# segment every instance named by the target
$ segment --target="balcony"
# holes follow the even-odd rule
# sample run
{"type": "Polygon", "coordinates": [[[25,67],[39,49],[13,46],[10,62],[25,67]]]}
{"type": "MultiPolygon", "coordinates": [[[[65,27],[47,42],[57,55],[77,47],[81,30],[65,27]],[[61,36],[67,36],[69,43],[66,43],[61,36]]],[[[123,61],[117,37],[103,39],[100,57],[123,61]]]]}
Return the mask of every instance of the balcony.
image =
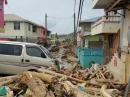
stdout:
{"type": "Polygon", "coordinates": [[[114,0],[92,0],[92,5],[94,9],[104,9],[112,4],[114,0]]]}
{"type": "Polygon", "coordinates": [[[80,37],[82,37],[86,36],[91,35],[91,32],[81,32],[80,37]]]}
{"type": "MultiPolygon", "coordinates": [[[[82,29],[83,30],[79,30],[81,31],[80,36],[81,37],[87,36],[91,34],[91,32],[90,31],[86,31],[82,29]]],[[[91,26],[90,27],[91,29],[91,26]]]]}
{"type": "Polygon", "coordinates": [[[120,18],[121,20],[120,16],[111,16],[107,17],[103,17],[100,19],[94,24],[93,24],[91,28],[92,30],[91,34],[94,35],[100,34],[111,33],[117,33],[120,28],[120,18]]]}

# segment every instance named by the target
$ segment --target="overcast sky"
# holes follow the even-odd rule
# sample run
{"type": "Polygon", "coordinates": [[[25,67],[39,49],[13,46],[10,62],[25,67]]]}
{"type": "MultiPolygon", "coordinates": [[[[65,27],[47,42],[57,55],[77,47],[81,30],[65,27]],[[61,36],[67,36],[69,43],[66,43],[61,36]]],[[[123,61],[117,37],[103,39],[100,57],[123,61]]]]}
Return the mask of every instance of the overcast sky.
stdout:
{"type": "MultiPolygon", "coordinates": [[[[47,13],[48,17],[48,27],[51,31],[56,32],[60,34],[69,33],[73,32],[73,20],[74,2],[76,0],[8,0],[8,4],[5,8],[5,13],[9,13],[18,15],[26,19],[28,19],[34,22],[44,25],[45,17],[45,13],[47,13]]],[[[83,10],[82,20],[99,16],[101,16],[103,15],[103,11],[101,10],[93,10],[92,7],[92,0],[85,0],[83,10]]],[[[78,8],[79,0],[77,0],[76,13],[78,10],[78,8]]]]}

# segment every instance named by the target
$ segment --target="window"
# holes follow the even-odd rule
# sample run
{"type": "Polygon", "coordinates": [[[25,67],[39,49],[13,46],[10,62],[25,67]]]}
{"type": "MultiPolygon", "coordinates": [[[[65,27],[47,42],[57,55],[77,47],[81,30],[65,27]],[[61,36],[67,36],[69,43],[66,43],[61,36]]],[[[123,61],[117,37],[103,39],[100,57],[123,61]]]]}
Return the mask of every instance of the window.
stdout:
{"type": "Polygon", "coordinates": [[[28,24],[28,31],[31,31],[31,26],[32,25],[28,24]]]}
{"type": "Polygon", "coordinates": [[[53,58],[51,54],[45,47],[41,46],[39,47],[45,52],[48,57],[53,58]]]}
{"type": "Polygon", "coordinates": [[[22,46],[18,45],[14,45],[6,44],[0,44],[0,54],[6,55],[10,55],[19,56],[22,54],[22,46]]]}
{"type": "Polygon", "coordinates": [[[20,22],[14,22],[14,30],[20,30],[20,22]]]}
{"type": "Polygon", "coordinates": [[[41,49],[35,46],[26,46],[26,51],[27,55],[31,56],[36,57],[46,58],[46,56],[42,51],[41,49]]]}
{"type": "Polygon", "coordinates": [[[33,26],[33,32],[37,32],[37,27],[35,26],[33,26]]]}

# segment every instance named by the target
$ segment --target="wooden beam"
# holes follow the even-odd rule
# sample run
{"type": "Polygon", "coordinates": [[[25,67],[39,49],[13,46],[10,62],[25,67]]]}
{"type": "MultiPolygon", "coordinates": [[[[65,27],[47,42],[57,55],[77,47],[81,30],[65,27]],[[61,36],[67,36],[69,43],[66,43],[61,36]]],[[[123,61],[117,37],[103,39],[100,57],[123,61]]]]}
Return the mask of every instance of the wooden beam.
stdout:
{"type": "Polygon", "coordinates": [[[118,0],[114,2],[107,10],[107,11],[111,11],[114,7],[122,1],[123,0],[118,0]]]}

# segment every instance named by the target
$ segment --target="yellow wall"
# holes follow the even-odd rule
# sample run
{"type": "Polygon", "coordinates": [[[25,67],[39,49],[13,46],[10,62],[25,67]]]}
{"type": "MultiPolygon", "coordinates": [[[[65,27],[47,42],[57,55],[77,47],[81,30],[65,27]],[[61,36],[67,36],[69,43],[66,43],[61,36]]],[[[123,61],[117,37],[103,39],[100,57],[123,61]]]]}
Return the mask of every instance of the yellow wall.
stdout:
{"type": "Polygon", "coordinates": [[[115,79],[118,80],[123,83],[126,81],[125,78],[125,61],[126,57],[125,54],[122,54],[121,60],[120,58],[119,58],[117,53],[115,53],[115,54],[110,62],[108,66],[108,68],[112,73],[113,74],[115,79]]]}

